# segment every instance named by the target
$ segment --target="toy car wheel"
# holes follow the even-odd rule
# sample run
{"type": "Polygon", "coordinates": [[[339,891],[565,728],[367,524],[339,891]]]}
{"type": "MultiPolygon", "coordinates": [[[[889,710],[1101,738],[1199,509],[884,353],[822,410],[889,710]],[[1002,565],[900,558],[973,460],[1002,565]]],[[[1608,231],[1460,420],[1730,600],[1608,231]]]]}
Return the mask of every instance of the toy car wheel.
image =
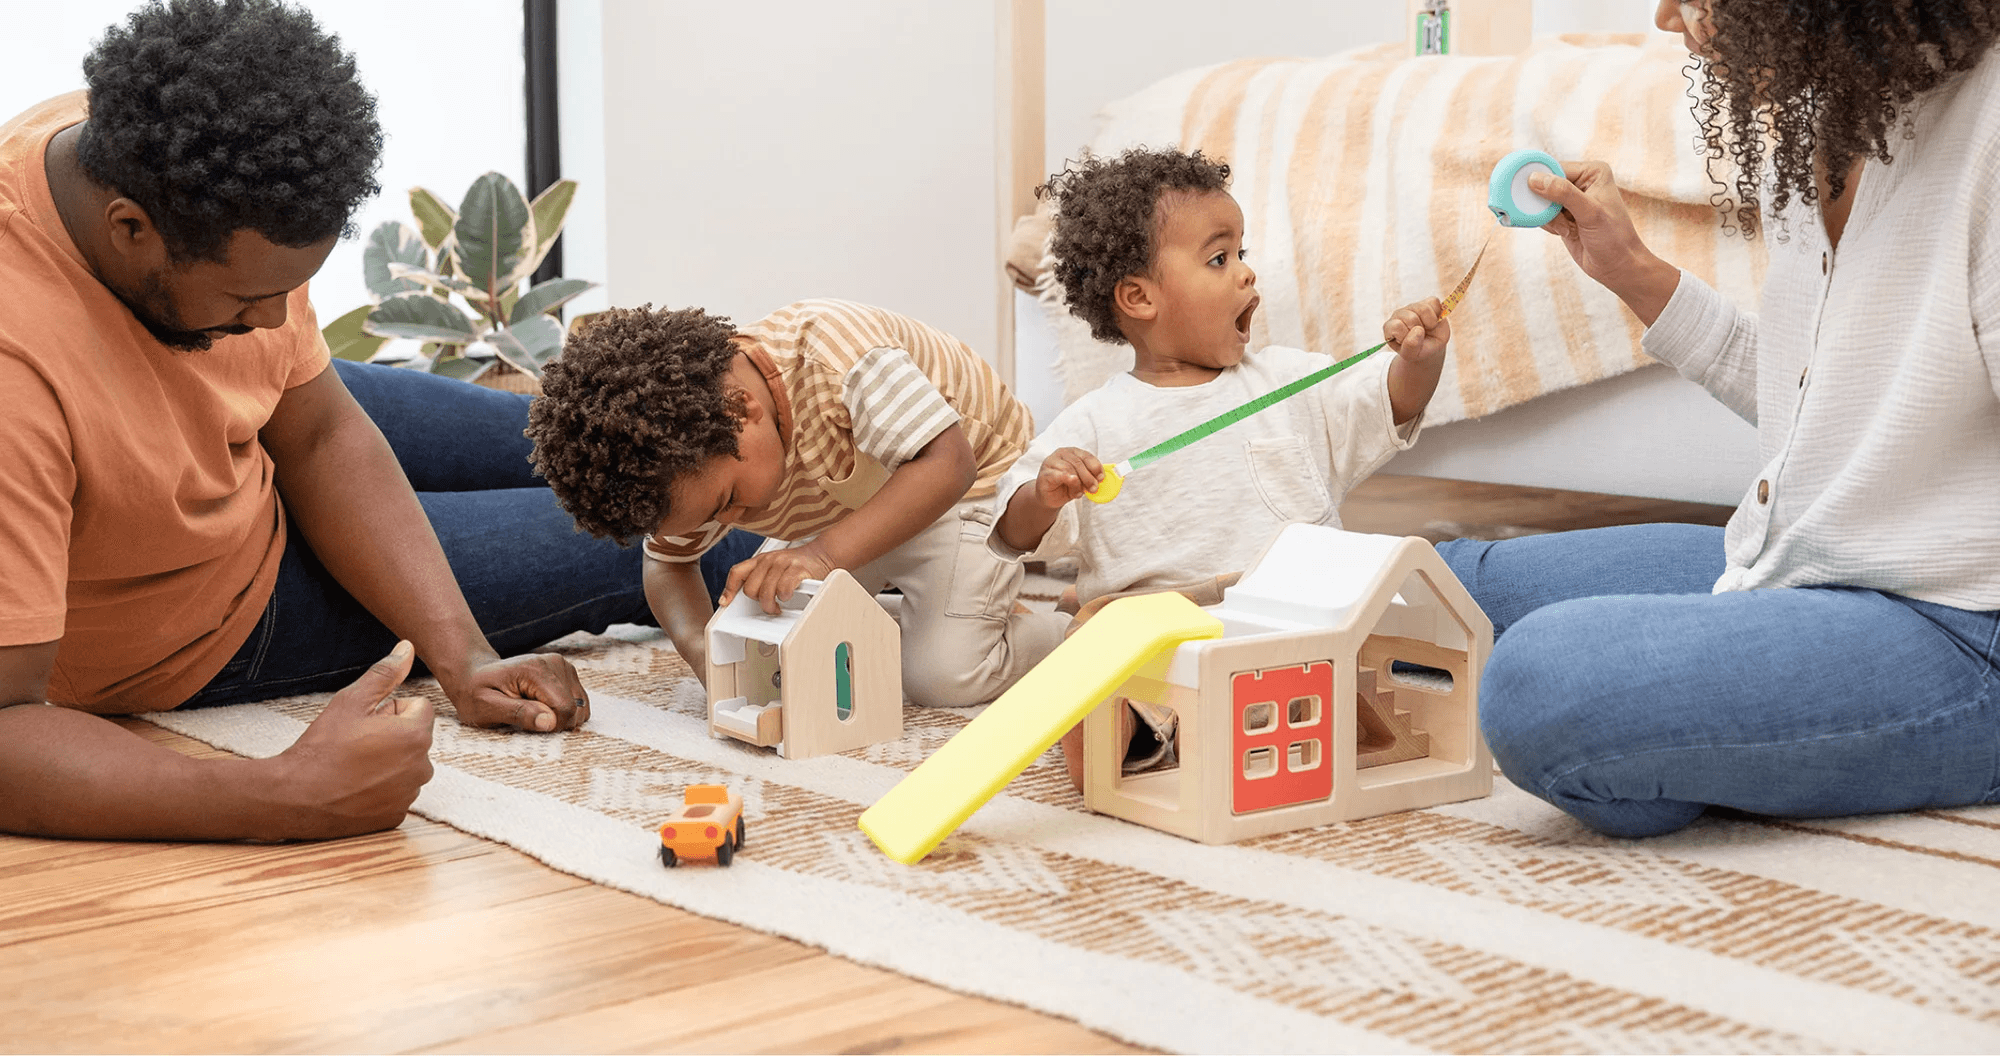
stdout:
{"type": "Polygon", "coordinates": [[[668,847],[662,846],[660,852],[660,858],[663,865],[668,868],[673,868],[677,866],[677,857],[674,851],[668,847]]]}
{"type": "Polygon", "coordinates": [[[716,860],[718,865],[726,867],[732,863],[736,847],[734,836],[726,836],[722,844],[716,848],[716,860]]]}
{"type": "Polygon", "coordinates": [[[736,824],[736,844],[739,850],[745,843],[745,834],[746,828],[744,819],[739,815],[736,824]]]}

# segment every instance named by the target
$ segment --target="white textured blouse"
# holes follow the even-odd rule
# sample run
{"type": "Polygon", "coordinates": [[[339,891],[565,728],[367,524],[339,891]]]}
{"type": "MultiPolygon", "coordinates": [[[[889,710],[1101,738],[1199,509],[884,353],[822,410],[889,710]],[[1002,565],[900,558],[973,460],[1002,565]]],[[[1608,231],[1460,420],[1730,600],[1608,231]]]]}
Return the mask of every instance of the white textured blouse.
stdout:
{"type": "Polygon", "coordinates": [[[1785,222],[1765,224],[1771,262],[1759,314],[1743,312],[1686,271],[1664,312],[1644,336],[1644,349],[1702,386],[1757,428],[1763,466],[1726,528],[1727,566],[1714,591],[1823,585],[1864,587],[1970,610],[2000,609],[2000,208],[2000,50],[1971,71],[1920,99],[1913,112],[1913,139],[1891,134],[1892,164],[1868,161],[1838,250],[1831,249],[1817,206],[1792,209],[1785,222]]]}

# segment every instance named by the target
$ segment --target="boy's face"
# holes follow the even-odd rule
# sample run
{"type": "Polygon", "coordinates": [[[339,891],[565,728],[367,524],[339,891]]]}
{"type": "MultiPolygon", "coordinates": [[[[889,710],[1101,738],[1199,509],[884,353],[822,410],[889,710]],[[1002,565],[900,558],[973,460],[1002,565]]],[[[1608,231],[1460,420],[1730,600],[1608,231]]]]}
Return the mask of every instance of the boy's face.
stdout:
{"type": "Polygon", "coordinates": [[[777,499],[784,480],[786,455],[773,412],[752,392],[746,400],[745,414],[738,436],[738,456],[715,455],[697,472],[681,475],[670,487],[670,513],[653,529],[656,537],[683,537],[692,535],[711,522],[733,525],[777,499]]]}
{"type": "Polygon", "coordinates": [[[1163,215],[1151,275],[1139,277],[1150,281],[1156,313],[1147,334],[1148,349],[1157,355],[1220,369],[1239,363],[1250,339],[1250,324],[1260,301],[1254,272],[1244,261],[1242,210],[1227,192],[1168,191],[1161,201],[1163,215]]]}

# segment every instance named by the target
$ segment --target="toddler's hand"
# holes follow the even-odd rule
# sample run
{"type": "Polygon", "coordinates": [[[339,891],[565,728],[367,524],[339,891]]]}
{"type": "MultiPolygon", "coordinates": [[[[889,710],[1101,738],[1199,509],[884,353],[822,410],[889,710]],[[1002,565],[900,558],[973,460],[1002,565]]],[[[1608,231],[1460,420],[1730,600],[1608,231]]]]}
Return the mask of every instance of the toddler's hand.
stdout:
{"type": "Polygon", "coordinates": [[[780,612],[779,600],[790,597],[804,579],[825,579],[835,567],[814,541],[800,545],[756,555],[732,567],[718,603],[727,605],[740,591],[756,599],[765,614],[776,615],[780,612]]]}
{"type": "Polygon", "coordinates": [[[1437,298],[1430,298],[1399,308],[1384,324],[1383,335],[1389,346],[1398,355],[1416,365],[1428,365],[1443,355],[1450,339],[1450,324],[1443,314],[1441,301],[1437,298]]]}
{"type": "Polygon", "coordinates": [[[1099,460],[1089,452],[1073,447],[1064,447],[1055,451],[1044,461],[1035,483],[1035,499],[1047,509],[1056,509],[1096,489],[1103,476],[1104,468],[1099,460]]]}

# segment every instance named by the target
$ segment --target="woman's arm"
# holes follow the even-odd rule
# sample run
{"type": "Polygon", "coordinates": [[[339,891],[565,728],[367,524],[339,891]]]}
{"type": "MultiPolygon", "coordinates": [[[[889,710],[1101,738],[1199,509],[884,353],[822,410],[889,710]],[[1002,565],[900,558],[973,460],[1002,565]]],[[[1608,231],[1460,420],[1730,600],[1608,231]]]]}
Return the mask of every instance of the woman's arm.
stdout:
{"type": "Polygon", "coordinates": [[[1653,254],[1636,231],[1610,167],[1600,162],[1564,162],[1566,180],[1537,172],[1529,177],[1530,188],[1564,208],[1546,228],[1561,239],[1581,271],[1618,296],[1646,328],[1644,350],[1702,386],[1747,422],[1756,423],[1756,316],[1738,309],[1712,288],[1653,254]]]}

